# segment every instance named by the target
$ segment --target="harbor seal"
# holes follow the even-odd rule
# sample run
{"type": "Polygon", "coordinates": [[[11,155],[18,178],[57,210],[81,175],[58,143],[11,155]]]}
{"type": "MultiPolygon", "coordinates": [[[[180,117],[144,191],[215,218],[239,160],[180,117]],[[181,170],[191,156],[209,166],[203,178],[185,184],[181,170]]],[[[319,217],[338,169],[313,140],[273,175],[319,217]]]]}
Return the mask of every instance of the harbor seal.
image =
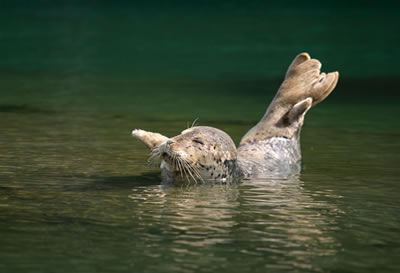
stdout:
{"type": "Polygon", "coordinates": [[[245,134],[237,148],[229,135],[218,129],[205,126],[195,126],[185,130],[175,137],[169,138],[158,133],[153,133],[138,129],[132,130],[132,135],[142,141],[152,152],[150,161],[161,160],[162,181],[195,182],[219,181],[226,182],[255,177],[286,177],[299,174],[301,169],[300,133],[304,122],[304,117],[308,110],[325,99],[334,89],[338,81],[339,76],[338,71],[326,74],[320,72],[321,64],[318,60],[311,58],[308,53],[301,53],[295,57],[287,71],[284,80],[272,102],[259,122],[245,134]]]}

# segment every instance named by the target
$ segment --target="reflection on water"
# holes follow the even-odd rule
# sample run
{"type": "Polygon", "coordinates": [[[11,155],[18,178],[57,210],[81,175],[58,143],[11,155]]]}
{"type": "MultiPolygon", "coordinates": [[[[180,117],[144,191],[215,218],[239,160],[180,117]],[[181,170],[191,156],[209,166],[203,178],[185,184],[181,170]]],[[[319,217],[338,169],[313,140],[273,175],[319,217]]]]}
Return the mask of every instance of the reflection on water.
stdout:
{"type": "MultiPolygon", "coordinates": [[[[360,134],[351,130],[305,128],[303,146],[305,169],[300,178],[291,178],[286,180],[269,178],[248,180],[236,185],[201,185],[193,187],[176,187],[160,184],[159,170],[147,166],[148,150],[129,136],[132,124],[140,128],[155,129],[167,135],[174,135],[180,131],[184,122],[142,121],[121,115],[93,115],[86,113],[45,113],[38,111],[26,113],[15,108],[0,115],[3,130],[0,139],[0,272],[54,272],[54,268],[63,268],[65,272],[220,272],[263,272],[267,270],[275,272],[316,272],[345,271],[349,268],[395,270],[399,268],[396,257],[399,247],[400,226],[396,160],[398,147],[397,134],[378,130],[366,139],[360,138],[360,134]]],[[[209,125],[225,129],[236,141],[251,125],[216,122],[209,125]]]]}
{"type": "MultiPolygon", "coordinates": [[[[173,235],[168,247],[172,253],[166,254],[175,256],[174,261],[179,260],[182,272],[195,264],[199,266],[207,266],[202,271],[215,272],[225,266],[219,262],[229,259],[230,267],[239,272],[248,268],[250,258],[252,267],[257,266],[259,271],[266,268],[275,270],[282,269],[292,269],[321,270],[315,260],[321,257],[334,256],[340,248],[340,243],[330,233],[336,229],[336,219],[344,213],[334,205],[324,201],[317,201],[303,189],[303,182],[297,179],[285,180],[263,180],[247,181],[240,185],[214,185],[183,188],[169,187],[134,188],[130,196],[137,211],[135,218],[143,225],[161,225],[163,236],[173,235]],[[214,253],[205,257],[203,255],[210,252],[214,253]],[[214,252],[215,248],[221,251],[214,252]],[[200,265],[198,259],[203,261],[200,265]],[[228,252],[230,257],[225,257],[228,252]]],[[[144,250],[146,255],[154,256],[154,249],[144,250]]],[[[163,245],[154,245],[157,250],[163,245]]],[[[331,196],[331,198],[340,198],[340,196],[331,196]]]]}

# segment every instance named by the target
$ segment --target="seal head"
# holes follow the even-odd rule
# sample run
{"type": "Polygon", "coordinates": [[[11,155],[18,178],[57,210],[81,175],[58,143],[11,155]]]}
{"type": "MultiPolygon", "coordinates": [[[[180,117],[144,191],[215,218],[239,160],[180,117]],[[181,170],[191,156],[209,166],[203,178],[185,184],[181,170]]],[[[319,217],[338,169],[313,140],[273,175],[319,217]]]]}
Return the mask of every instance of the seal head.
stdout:
{"type": "Polygon", "coordinates": [[[180,180],[207,181],[211,180],[216,181],[225,181],[232,178],[237,157],[237,151],[235,145],[230,136],[221,130],[212,127],[202,126],[197,126],[185,130],[179,135],[169,139],[162,143],[152,150],[151,160],[162,158],[161,166],[163,179],[169,181],[180,180]]]}

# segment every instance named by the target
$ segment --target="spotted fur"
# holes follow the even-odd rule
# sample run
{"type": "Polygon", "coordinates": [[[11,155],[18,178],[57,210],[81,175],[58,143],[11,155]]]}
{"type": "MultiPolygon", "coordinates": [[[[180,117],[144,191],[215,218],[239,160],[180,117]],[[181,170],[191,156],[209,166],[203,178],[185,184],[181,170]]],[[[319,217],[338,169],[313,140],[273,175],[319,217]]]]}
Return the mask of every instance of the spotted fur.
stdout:
{"type": "Polygon", "coordinates": [[[285,177],[298,174],[300,170],[301,155],[300,148],[300,134],[304,121],[304,117],[310,108],[325,99],[334,89],[338,80],[338,72],[325,74],[320,72],[321,64],[317,59],[311,59],[307,53],[301,53],[291,63],[281,86],[262,119],[243,137],[237,149],[229,135],[219,129],[203,126],[193,127],[183,131],[180,135],[170,138],[157,133],[153,133],[140,130],[133,130],[131,134],[139,139],[153,151],[150,161],[161,159],[162,176],[165,181],[185,181],[194,183],[212,181],[230,182],[253,176],[274,176],[285,177]]]}

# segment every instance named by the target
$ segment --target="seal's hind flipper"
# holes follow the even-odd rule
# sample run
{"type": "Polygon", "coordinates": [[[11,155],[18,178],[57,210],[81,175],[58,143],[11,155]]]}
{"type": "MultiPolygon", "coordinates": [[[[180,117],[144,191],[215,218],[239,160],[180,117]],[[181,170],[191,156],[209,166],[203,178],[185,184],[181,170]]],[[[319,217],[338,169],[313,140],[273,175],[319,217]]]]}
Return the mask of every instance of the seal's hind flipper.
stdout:
{"type": "Polygon", "coordinates": [[[255,141],[266,139],[272,137],[282,137],[290,139],[298,135],[303,124],[305,113],[313,106],[325,99],[333,90],[337,83],[339,75],[338,72],[327,73],[320,73],[321,63],[317,60],[312,58],[306,53],[301,53],[294,59],[289,67],[284,80],[275,97],[268,108],[265,114],[258,124],[250,130],[241,140],[240,145],[255,141]]]}
{"type": "Polygon", "coordinates": [[[169,138],[158,133],[154,133],[138,129],[134,129],[132,132],[132,136],[133,136],[142,141],[149,149],[153,149],[163,143],[170,139],[169,138]]]}
{"type": "Polygon", "coordinates": [[[311,97],[313,100],[313,106],[325,99],[334,89],[338,80],[338,72],[334,72],[326,74],[324,73],[320,73],[321,63],[316,59],[311,59],[308,53],[300,53],[293,61],[289,67],[285,77],[285,79],[277,93],[289,100],[291,96],[295,99],[301,97],[311,97]]]}

